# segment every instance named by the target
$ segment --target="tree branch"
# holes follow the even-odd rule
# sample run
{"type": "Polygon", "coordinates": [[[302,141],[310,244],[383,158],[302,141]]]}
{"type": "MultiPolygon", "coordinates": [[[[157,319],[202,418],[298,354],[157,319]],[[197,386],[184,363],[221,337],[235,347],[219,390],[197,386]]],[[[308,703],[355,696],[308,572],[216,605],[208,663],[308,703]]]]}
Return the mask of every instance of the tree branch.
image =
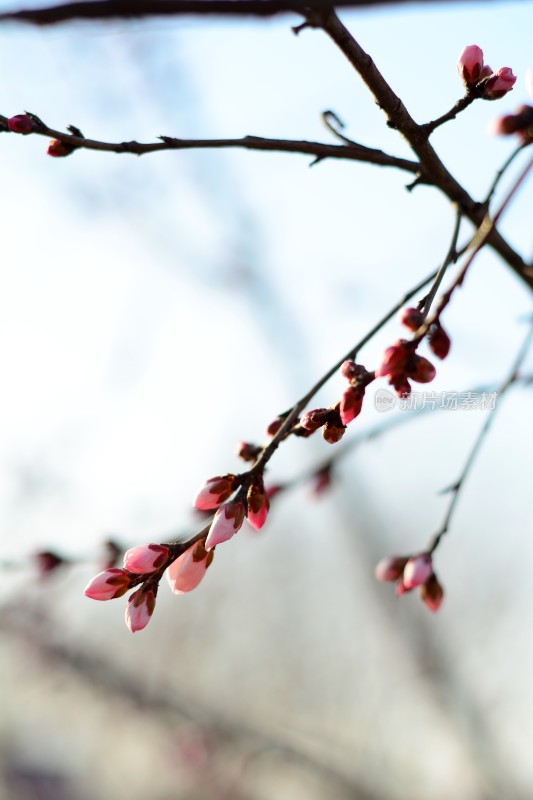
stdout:
{"type": "MultiPolygon", "coordinates": [[[[485,209],[483,204],[476,202],[446,168],[429,142],[429,133],[411,117],[406,107],[381,74],[370,56],[366,53],[339,19],[333,10],[323,14],[319,21],[317,14],[310,14],[308,18],[311,24],[324,30],[339,48],[361,77],[373,95],[378,105],[386,114],[389,127],[397,129],[406,140],[419,159],[425,176],[462,210],[465,216],[477,227],[482,225],[485,215],[485,209]]],[[[533,290],[533,270],[494,228],[487,239],[488,243],[526,284],[533,290]]]]}

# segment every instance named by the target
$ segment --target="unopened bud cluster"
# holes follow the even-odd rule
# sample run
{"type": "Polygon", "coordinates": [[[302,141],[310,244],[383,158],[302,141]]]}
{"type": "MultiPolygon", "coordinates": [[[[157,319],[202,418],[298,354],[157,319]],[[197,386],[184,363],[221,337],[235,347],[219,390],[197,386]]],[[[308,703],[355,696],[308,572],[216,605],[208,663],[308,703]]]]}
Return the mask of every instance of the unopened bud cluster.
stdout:
{"type": "Polygon", "coordinates": [[[380,581],[396,582],[396,594],[400,596],[418,587],[421,599],[430,611],[435,612],[439,609],[443,599],[444,591],[438,580],[433,568],[431,553],[425,553],[409,556],[393,556],[385,558],[377,564],[375,571],[375,577],[380,581]]]}
{"type": "Polygon", "coordinates": [[[457,63],[457,70],[467,90],[468,94],[488,100],[497,100],[512,90],[516,80],[511,68],[503,67],[495,72],[489,66],[484,64],[484,53],[477,45],[471,45],[464,48],[457,63]]]}

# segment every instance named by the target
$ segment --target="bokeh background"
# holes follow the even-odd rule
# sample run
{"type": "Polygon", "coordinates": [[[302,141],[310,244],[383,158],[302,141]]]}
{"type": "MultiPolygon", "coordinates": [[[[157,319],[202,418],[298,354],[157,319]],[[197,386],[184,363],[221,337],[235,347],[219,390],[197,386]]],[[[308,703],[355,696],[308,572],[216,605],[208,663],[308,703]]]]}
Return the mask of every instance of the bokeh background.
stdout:
{"type": "MultiPolygon", "coordinates": [[[[1,643],[0,796],[6,800],[217,799],[506,800],[533,795],[531,587],[531,418],[527,386],[509,392],[461,497],[452,528],[435,561],[447,594],[441,612],[432,617],[414,595],[395,600],[392,588],[373,582],[373,564],[387,553],[417,551],[439,525],[448,500],[438,493],[456,479],[487,412],[461,411],[421,415],[391,410],[403,423],[382,437],[353,446],[358,435],[386,422],[369,393],[364,412],[337,447],[348,447],[328,493],[316,500],[305,482],[278,500],[262,533],[245,530],[221,549],[201,588],[178,599],[161,587],[156,612],[148,628],[132,637],[123,622],[124,602],[93,603],[82,592],[102,560],[102,542],[111,537],[125,547],[175,536],[197,528],[190,500],[205,478],[240,468],[234,452],[240,439],[262,442],[269,422],[292,403],[446,254],[453,226],[453,209],[430,187],[404,191],[410,176],[389,169],[326,160],[310,168],[306,156],[238,151],[186,151],[137,156],[78,152],[66,159],[47,158],[44,138],[0,136],[1,204],[0,368],[2,380],[0,427],[1,643]],[[39,580],[32,555],[52,548],[77,563],[39,580]]],[[[186,19],[65,25],[47,30],[8,24],[0,28],[0,113],[10,116],[28,109],[56,129],[73,123],[92,139],[150,141],[160,134],[199,138],[253,135],[332,141],[319,115],[332,108],[355,141],[409,156],[340,52],[316,29],[293,36],[296,15],[270,21],[186,19]]],[[[532,64],[532,3],[418,4],[340,14],[419,122],[439,116],[463,94],[454,64],[465,44],[479,44],[492,67],[511,66],[519,79],[513,92],[498,103],[479,102],[434,135],[434,144],[452,172],[478,200],[514,145],[486,133],[491,119],[528,100],[523,77],[532,64]]],[[[511,271],[488,251],[481,254],[444,318],[454,346],[431,388],[443,392],[495,386],[505,377],[525,332],[532,298],[511,271]]],[[[292,480],[332,454],[331,446],[316,437],[286,442],[271,463],[271,482],[292,480]]],[[[532,256],[532,182],[521,189],[500,228],[526,259],[532,256]]],[[[360,353],[370,367],[401,330],[393,321],[360,353]]],[[[319,394],[317,404],[336,401],[344,382],[337,377],[319,394]]],[[[500,197],[524,161],[503,180],[500,197]]]]}

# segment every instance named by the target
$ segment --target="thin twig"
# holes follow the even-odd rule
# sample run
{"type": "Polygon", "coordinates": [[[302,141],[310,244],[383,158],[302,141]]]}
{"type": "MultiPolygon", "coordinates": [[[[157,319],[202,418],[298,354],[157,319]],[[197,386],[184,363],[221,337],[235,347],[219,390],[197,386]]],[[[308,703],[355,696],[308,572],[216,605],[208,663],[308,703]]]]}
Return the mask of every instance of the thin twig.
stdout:
{"type": "Polygon", "coordinates": [[[455,103],[451,109],[440,117],[430,122],[426,123],[421,126],[426,135],[430,135],[437,128],[443,124],[456,118],[458,114],[464,110],[476,99],[473,94],[469,93],[455,103]]]}
{"type": "MultiPolygon", "coordinates": [[[[397,129],[407,141],[420,160],[424,176],[462,210],[465,216],[478,227],[484,223],[485,208],[474,200],[450,173],[440,159],[428,140],[428,133],[424,131],[424,127],[416,123],[401,100],[396,94],[380,72],[370,55],[366,53],[332,10],[328,13],[323,13],[320,26],[337,46],[361,77],[373,95],[377,104],[386,113],[388,127],[397,129]]],[[[533,291],[533,271],[511,247],[493,226],[488,236],[488,242],[533,291]]],[[[314,24],[319,25],[316,13],[313,17],[314,24]]]]}
{"type": "Polygon", "coordinates": [[[457,242],[459,234],[462,217],[462,211],[457,207],[456,212],[455,224],[449,249],[443,262],[438,272],[430,291],[424,300],[421,309],[425,319],[428,314],[434,299],[447,270],[452,263],[455,263],[458,257],[457,246],[457,242]]]}
{"type": "Polygon", "coordinates": [[[527,144],[521,142],[512,152],[501,167],[497,172],[493,181],[483,202],[483,206],[488,207],[501,179],[514,160],[527,144]]]}
{"type": "Polygon", "coordinates": [[[432,553],[436,550],[442,538],[448,531],[461,491],[484,441],[493,423],[497,412],[500,407],[501,399],[505,394],[518,380],[518,371],[526,356],[533,341],[533,325],[532,323],[514,361],[509,374],[497,390],[498,400],[490,411],[471,449],[459,478],[448,490],[452,496],[442,524],[438,531],[431,539],[427,552],[432,553]]]}
{"type": "MultiPolygon", "coordinates": [[[[321,160],[327,158],[351,160],[398,168],[411,173],[417,174],[421,171],[418,162],[393,156],[379,150],[356,144],[350,145],[339,145],[301,140],[272,139],[249,135],[241,138],[201,139],[184,139],[176,137],[161,136],[158,142],[141,143],[133,140],[125,142],[107,142],[74,135],[50,128],[44,124],[32,133],[59,140],[73,148],[109,152],[118,154],[127,153],[139,156],[149,153],[172,150],[199,149],[223,149],[238,148],[261,151],[297,153],[314,156],[321,160]]],[[[0,114],[0,125],[7,125],[8,118],[0,114]]]]}

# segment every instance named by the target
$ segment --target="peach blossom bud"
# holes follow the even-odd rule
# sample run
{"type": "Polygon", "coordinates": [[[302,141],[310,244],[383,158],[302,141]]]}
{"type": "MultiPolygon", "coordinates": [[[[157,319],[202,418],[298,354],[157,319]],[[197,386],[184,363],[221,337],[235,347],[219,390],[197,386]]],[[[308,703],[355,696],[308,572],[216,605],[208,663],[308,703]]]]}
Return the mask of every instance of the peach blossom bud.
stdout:
{"type": "Polygon", "coordinates": [[[66,563],[65,559],[51,551],[42,551],[35,554],[34,558],[37,569],[40,575],[44,576],[58,569],[57,568],[66,563]]]}
{"type": "Polygon", "coordinates": [[[402,596],[402,595],[411,591],[411,588],[408,588],[405,584],[400,578],[396,583],[395,590],[395,591],[396,596],[402,596]]]}
{"type": "Polygon", "coordinates": [[[406,589],[412,589],[425,583],[431,576],[433,572],[432,561],[431,555],[426,553],[411,557],[408,561],[404,569],[402,581],[406,589]]]}
{"type": "Polygon", "coordinates": [[[125,553],[124,558],[123,567],[128,571],[137,574],[145,574],[153,572],[160,568],[169,556],[169,548],[163,545],[153,544],[148,544],[135,547],[130,549],[125,553]]]}
{"type": "Polygon", "coordinates": [[[244,441],[239,443],[237,450],[238,457],[247,462],[254,462],[258,457],[262,451],[262,448],[259,446],[244,441]]]}
{"type": "Polygon", "coordinates": [[[32,118],[27,114],[18,114],[8,119],[7,125],[10,131],[25,135],[31,134],[34,129],[34,124],[32,118]]]}
{"type": "Polygon", "coordinates": [[[182,594],[193,590],[202,580],[214,556],[214,551],[207,552],[202,542],[197,542],[190,547],[177,559],[169,566],[166,574],[172,590],[176,594],[182,594]]]}
{"type": "Polygon", "coordinates": [[[317,408],[309,411],[302,415],[300,422],[301,427],[310,432],[314,432],[325,424],[331,412],[331,409],[321,408],[317,408]]]}
{"type": "Polygon", "coordinates": [[[217,545],[230,539],[241,527],[243,523],[245,512],[243,502],[232,502],[221,507],[217,510],[206,540],[205,549],[208,551],[217,545]]]}
{"type": "Polygon", "coordinates": [[[451,342],[448,335],[439,323],[438,323],[429,331],[428,341],[430,349],[438,358],[443,359],[448,355],[451,346],[451,342]]]}
{"type": "Polygon", "coordinates": [[[412,332],[416,331],[420,326],[424,320],[424,315],[419,309],[412,307],[403,309],[400,315],[400,322],[412,332]]]}
{"type": "Polygon", "coordinates": [[[392,376],[398,376],[404,373],[406,366],[409,354],[401,340],[400,340],[393,345],[387,348],[384,353],[381,362],[375,372],[376,377],[392,376]]]}
{"type": "Polygon", "coordinates": [[[224,476],[219,476],[209,479],[196,496],[193,504],[196,509],[204,511],[216,509],[229,498],[236,488],[236,475],[228,474],[224,476]]]}
{"type": "Polygon", "coordinates": [[[375,576],[378,581],[395,581],[400,579],[403,573],[405,567],[409,559],[406,557],[391,556],[383,559],[375,566],[375,576]]]}
{"type": "Polygon", "coordinates": [[[322,433],[323,437],[328,443],[332,444],[337,443],[341,439],[345,432],[346,428],[343,424],[339,424],[333,421],[329,421],[324,425],[322,433]]]}
{"type": "Polygon", "coordinates": [[[408,374],[411,379],[421,383],[427,383],[432,381],[436,375],[436,370],[429,360],[421,356],[413,355],[412,360],[409,366],[409,370],[408,374]]]}
{"type": "Polygon", "coordinates": [[[472,86],[480,79],[483,66],[483,51],[477,45],[471,45],[464,48],[457,63],[457,69],[460,76],[466,86],[472,86]]]}
{"type": "Polygon", "coordinates": [[[266,520],[269,509],[269,499],[262,485],[258,485],[252,484],[249,489],[247,495],[247,518],[250,525],[257,530],[262,528],[266,520]]]}
{"type": "Polygon", "coordinates": [[[492,68],[488,65],[484,65],[481,71],[480,78],[481,79],[490,77],[493,73],[493,72],[492,68]]]}
{"type": "Polygon", "coordinates": [[[100,573],[91,580],[85,589],[84,595],[90,598],[103,601],[113,599],[122,596],[129,589],[131,581],[131,576],[121,569],[111,568],[100,573]]]}
{"type": "Polygon", "coordinates": [[[350,386],[343,394],[340,404],[340,415],[342,423],[345,426],[359,415],[362,409],[364,394],[364,390],[356,387],[350,386]]]}
{"type": "Polygon", "coordinates": [[[134,633],[146,627],[153,613],[155,606],[155,594],[153,590],[149,588],[142,587],[129,597],[125,615],[126,624],[132,633],[134,633]]]}
{"type": "Polygon", "coordinates": [[[485,86],[483,95],[484,99],[493,100],[501,98],[510,91],[511,91],[516,81],[516,77],[513,73],[511,68],[505,67],[500,69],[489,78],[485,86]]]}
{"type": "Polygon", "coordinates": [[[56,139],[52,139],[49,143],[47,154],[53,157],[64,157],[69,155],[77,148],[69,144],[56,139]]]}
{"type": "Polygon", "coordinates": [[[430,578],[419,588],[420,597],[429,610],[434,613],[439,610],[442,603],[444,593],[443,589],[435,575],[433,573],[430,578]]]}

